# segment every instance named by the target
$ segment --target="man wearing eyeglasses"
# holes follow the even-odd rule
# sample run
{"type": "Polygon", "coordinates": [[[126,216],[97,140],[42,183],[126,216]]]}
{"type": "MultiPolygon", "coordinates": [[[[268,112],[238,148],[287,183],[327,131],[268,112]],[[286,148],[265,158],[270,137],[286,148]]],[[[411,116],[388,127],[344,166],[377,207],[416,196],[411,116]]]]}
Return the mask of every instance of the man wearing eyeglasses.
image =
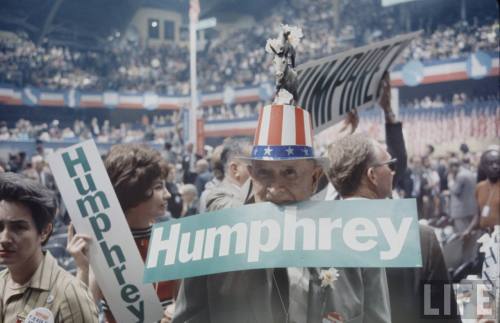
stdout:
{"type": "MultiPolygon", "coordinates": [[[[328,170],[328,177],[342,199],[383,199],[392,197],[392,185],[397,160],[390,155],[383,145],[363,134],[355,134],[335,140],[329,147],[330,166],[328,170]]],[[[386,268],[388,281],[392,322],[420,322],[423,312],[424,295],[421,288],[423,283],[439,283],[442,291],[442,284],[450,281],[442,253],[438,242],[432,229],[426,226],[420,225],[420,237],[422,260],[423,267],[419,268],[386,268]]],[[[460,322],[460,318],[451,316],[447,318],[436,318],[436,322],[460,322]]],[[[457,313],[454,292],[450,292],[451,313],[457,313]]],[[[440,300],[438,287],[431,289],[431,300],[440,300]]],[[[444,304],[432,303],[435,308],[444,304]]]]}
{"type": "MultiPolygon", "coordinates": [[[[402,128],[402,122],[398,121],[392,107],[391,98],[391,89],[389,73],[387,71],[381,80],[379,88],[380,96],[378,103],[383,112],[385,119],[385,139],[388,153],[394,158],[388,164],[394,172],[392,175],[392,185],[402,191],[405,185],[407,166],[407,157],[402,128]]],[[[339,199],[341,196],[337,193],[332,185],[328,185],[325,181],[320,181],[318,193],[312,198],[315,200],[326,200],[339,199]]],[[[359,116],[354,110],[345,118],[345,126],[337,136],[345,136],[345,130],[350,128],[350,134],[354,133],[359,123],[359,116]]],[[[380,145],[384,151],[385,147],[380,145]]]]}
{"type": "Polygon", "coordinates": [[[375,140],[368,138],[363,134],[355,134],[340,139],[333,142],[329,149],[330,165],[328,176],[333,185],[343,199],[352,198],[383,199],[392,197],[392,183],[394,174],[394,168],[397,160],[391,156],[383,146],[375,140]]]}

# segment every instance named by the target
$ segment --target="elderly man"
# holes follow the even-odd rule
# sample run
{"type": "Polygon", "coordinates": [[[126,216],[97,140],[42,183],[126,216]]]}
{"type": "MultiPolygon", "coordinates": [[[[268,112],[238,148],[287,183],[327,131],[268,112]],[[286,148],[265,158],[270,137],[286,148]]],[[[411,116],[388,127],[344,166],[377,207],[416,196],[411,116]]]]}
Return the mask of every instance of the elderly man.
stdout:
{"type": "MultiPolygon", "coordinates": [[[[323,319],[335,317],[346,322],[390,322],[390,318],[385,271],[377,268],[365,269],[356,268],[342,269],[335,288],[327,291],[322,290],[316,276],[319,270],[315,268],[302,269],[303,276],[291,276],[292,268],[274,268],[232,272],[185,279],[182,284],[178,297],[174,322],[322,322],[323,319]],[[307,291],[290,284],[291,279],[306,282],[307,291]]],[[[314,158],[311,132],[303,129],[310,129],[310,117],[307,111],[292,106],[282,105],[273,105],[262,108],[254,146],[249,161],[248,169],[252,182],[252,196],[244,203],[270,202],[281,205],[309,200],[315,191],[322,172],[321,164],[326,160],[314,158]],[[285,118],[295,127],[279,126],[285,118]]],[[[294,272],[301,271],[293,268],[294,272]]]]}
{"type": "MultiPolygon", "coordinates": [[[[392,198],[392,185],[396,161],[381,144],[363,134],[356,134],[333,141],[329,149],[329,155],[331,162],[328,172],[328,177],[343,199],[379,199],[392,198]]],[[[422,283],[431,283],[435,282],[441,284],[450,281],[439,244],[432,229],[425,226],[420,226],[420,238],[423,266],[417,269],[395,268],[387,268],[387,275],[389,288],[392,322],[420,322],[423,306],[424,296],[422,292],[422,283]]],[[[433,286],[431,297],[433,307],[444,305],[433,301],[444,299],[439,293],[438,286],[433,286]]],[[[454,295],[451,291],[451,313],[457,313],[454,295]]],[[[460,319],[452,316],[449,320],[438,320],[438,322],[460,322],[460,319]]]]}
{"type": "Polygon", "coordinates": [[[53,194],[40,183],[13,173],[2,173],[0,177],[0,265],[8,267],[0,273],[0,322],[79,322],[83,323],[98,322],[98,316],[96,307],[87,286],[60,267],[50,253],[42,251],[42,246],[48,239],[52,230],[52,222],[56,208],[53,194]]]}
{"type": "Polygon", "coordinates": [[[248,188],[246,184],[249,178],[249,173],[247,168],[247,164],[238,157],[243,156],[247,156],[250,154],[251,146],[247,140],[230,138],[224,141],[223,147],[220,156],[220,162],[223,167],[224,173],[224,179],[218,184],[211,188],[206,190],[206,210],[212,211],[228,207],[235,207],[243,205],[245,201],[248,188]]]}

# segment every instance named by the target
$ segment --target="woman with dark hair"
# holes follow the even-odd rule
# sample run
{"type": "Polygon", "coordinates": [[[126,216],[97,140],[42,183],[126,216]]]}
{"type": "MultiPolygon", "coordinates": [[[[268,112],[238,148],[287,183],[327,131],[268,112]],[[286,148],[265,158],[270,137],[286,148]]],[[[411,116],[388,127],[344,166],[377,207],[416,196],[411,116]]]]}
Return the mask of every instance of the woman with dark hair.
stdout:
{"type": "MultiPolygon", "coordinates": [[[[112,147],[104,162],[108,174],[143,260],[146,259],[152,225],[156,219],[164,215],[167,207],[167,201],[171,196],[165,185],[169,170],[167,164],[158,152],[144,145],[134,144],[121,144],[112,147]]],[[[79,271],[88,272],[88,261],[85,254],[89,237],[81,234],[76,234],[70,238],[68,249],[75,259],[79,271]]],[[[155,289],[164,308],[173,303],[177,294],[177,281],[165,281],[154,285],[155,289]]],[[[93,287],[97,294],[96,298],[101,299],[107,322],[116,322],[109,308],[97,288],[93,287]]],[[[91,275],[90,285],[95,287],[95,282],[91,275]]],[[[84,281],[89,278],[83,277],[84,281]]]]}

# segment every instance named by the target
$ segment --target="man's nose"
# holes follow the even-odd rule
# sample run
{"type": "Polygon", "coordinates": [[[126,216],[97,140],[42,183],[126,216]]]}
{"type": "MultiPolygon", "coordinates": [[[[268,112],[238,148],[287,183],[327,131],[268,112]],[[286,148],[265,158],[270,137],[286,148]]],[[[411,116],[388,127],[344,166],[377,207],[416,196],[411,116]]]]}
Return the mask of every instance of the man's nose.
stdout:
{"type": "Polygon", "coordinates": [[[4,228],[4,229],[0,231],[0,243],[3,244],[10,243],[12,242],[12,238],[10,232],[6,229],[8,228],[4,228]]]}
{"type": "Polygon", "coordinates": [[[170,198],[171,196],[171,195],[167,188],[165,187],[164,186],[163,198],[166,200],[170,198]]]}

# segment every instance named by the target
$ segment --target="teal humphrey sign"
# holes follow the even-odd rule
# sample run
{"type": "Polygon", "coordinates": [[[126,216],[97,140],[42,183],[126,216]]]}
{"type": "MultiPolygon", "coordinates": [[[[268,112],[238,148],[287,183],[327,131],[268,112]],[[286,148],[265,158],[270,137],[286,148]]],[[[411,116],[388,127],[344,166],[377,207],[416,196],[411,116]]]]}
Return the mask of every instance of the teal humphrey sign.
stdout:
{"type": "Polygon", "coordinates": [[[153,228],[145,269],[144,282],[155,282],[232,271],[262,268],[287,267],[421,267],[421,257],[416,206],[415,200],[379,200],[355,199],[338,201],[310,201],[288,206],[279,206],[269,203],[259,203],[236,208],[223,210],[156,224],[153,228]]]}

